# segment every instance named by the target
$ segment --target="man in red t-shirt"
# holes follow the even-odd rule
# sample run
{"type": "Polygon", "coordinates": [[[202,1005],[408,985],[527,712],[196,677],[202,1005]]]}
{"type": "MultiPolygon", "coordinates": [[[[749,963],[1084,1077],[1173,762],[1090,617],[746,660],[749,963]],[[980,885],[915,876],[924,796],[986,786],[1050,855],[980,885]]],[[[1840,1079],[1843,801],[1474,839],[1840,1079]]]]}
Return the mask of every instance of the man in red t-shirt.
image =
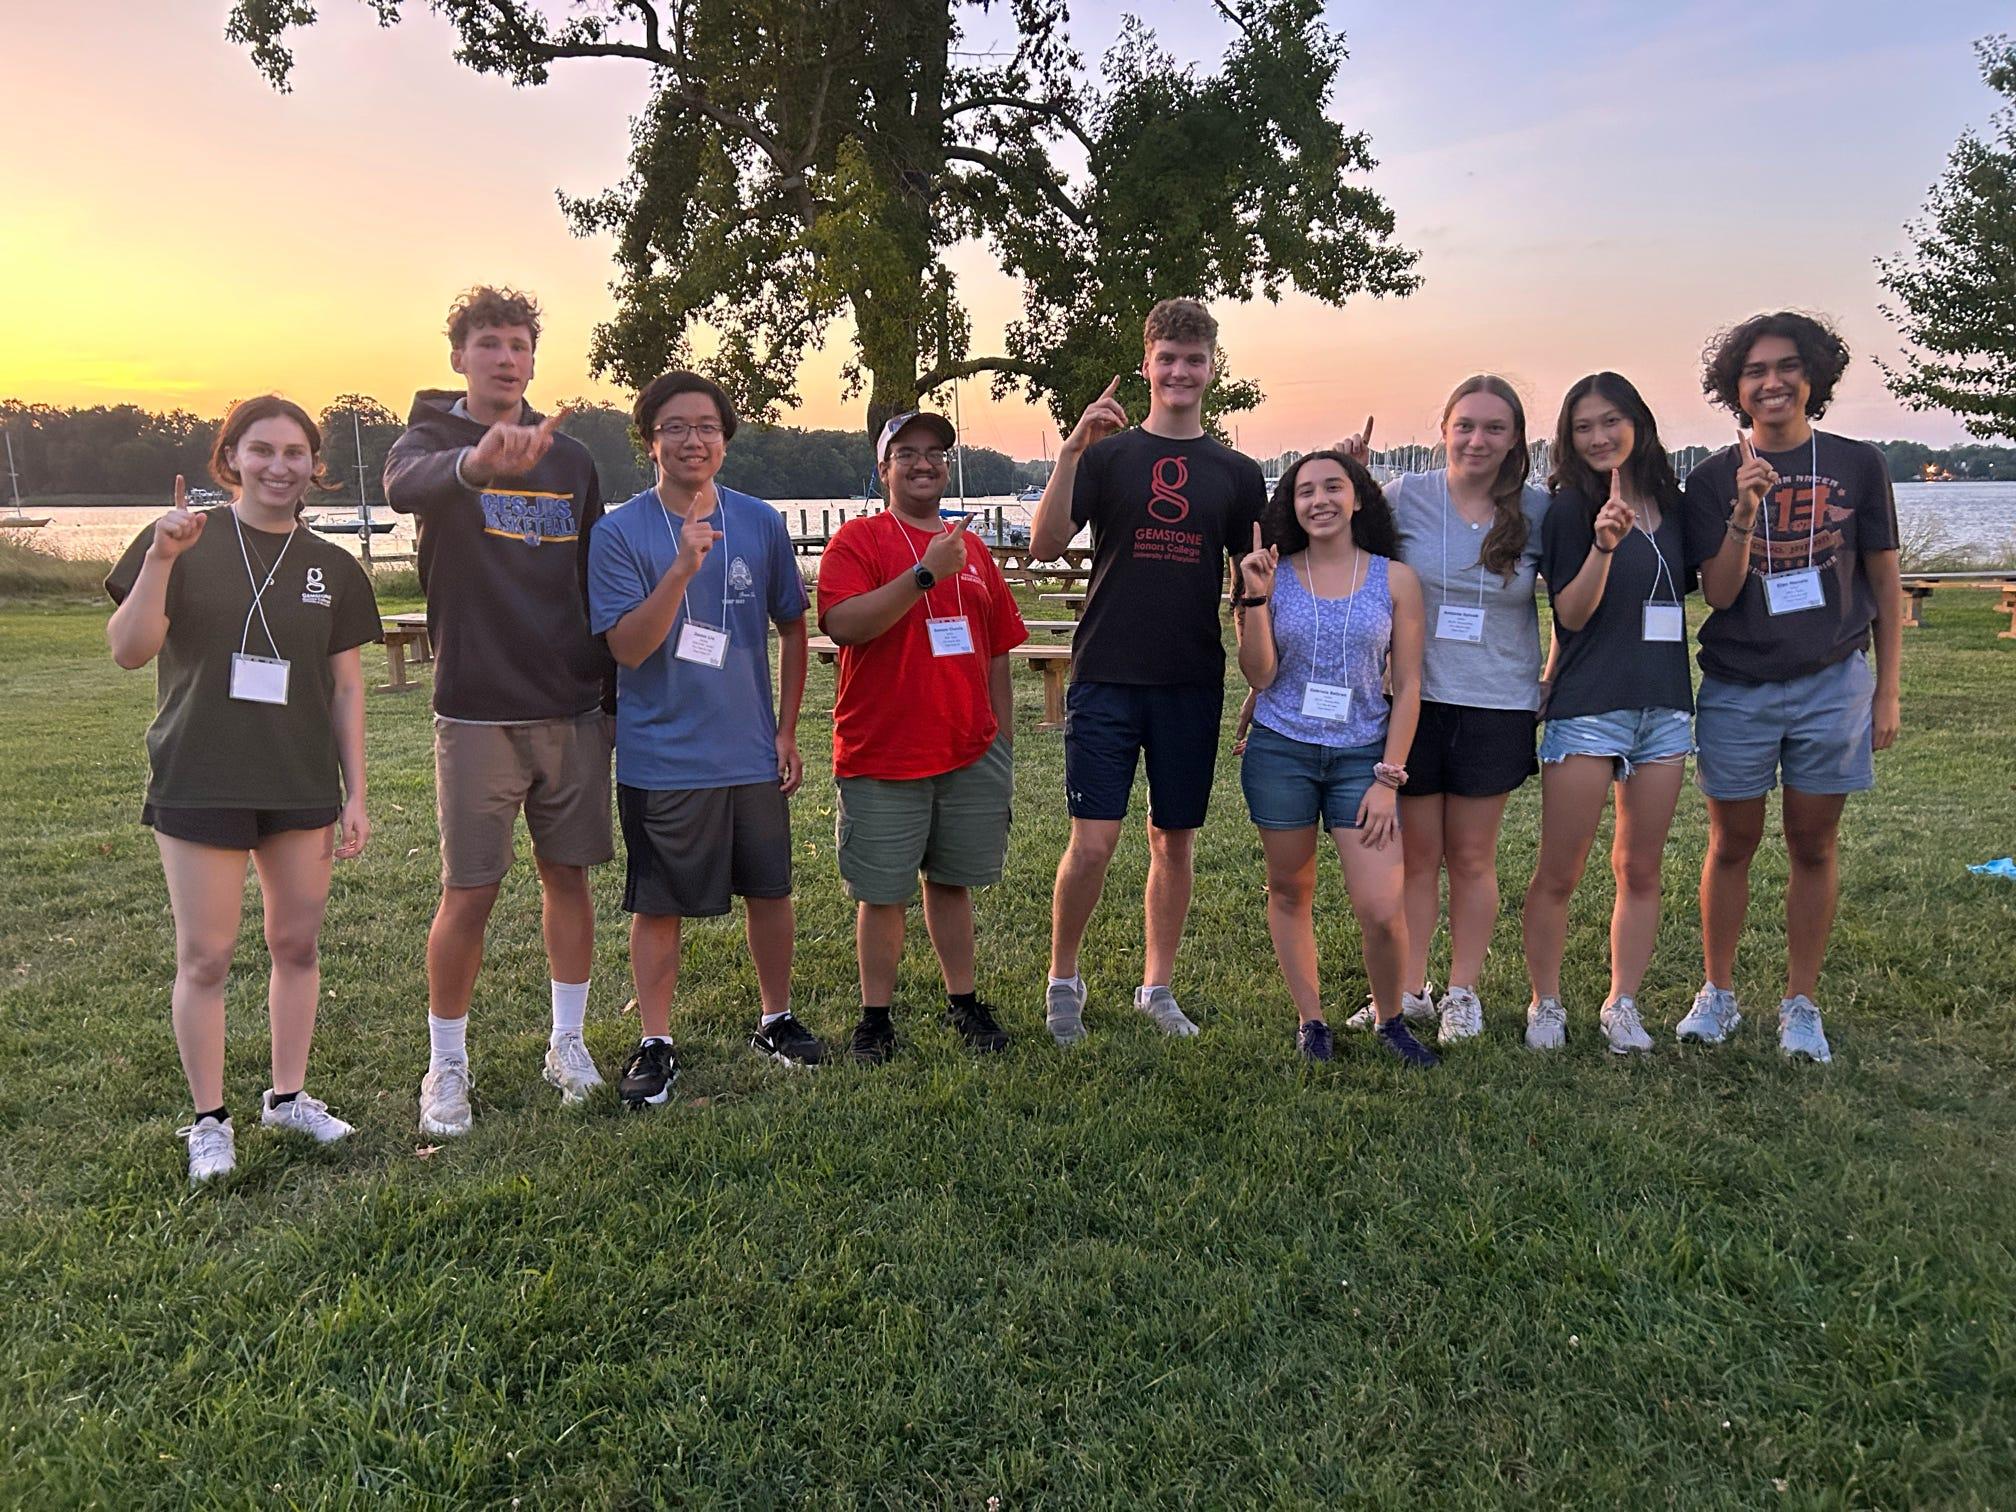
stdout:
{"type": "Polygon", "coordinates": [[[825,549],[818,573],[819,624],[841,648],[833,725],[839,864],[848,893],[858,901],[857,948],[863,1008],[849,1046],[855,1059],[881,1064],[895,1049],[891,1001],[906,930],[906,914],[922,871],[924,912],[947,992],[946,1020],[975,1051],[1002,1051],[1009,1040],[975,990],[972,887],[996,883],[1002,874],[1012,800],[1012,705],[1008,651],[1028,638],[1019,610],[986,544],[968,535],[963,518],[948,530],[939,514],[955,427],[941,415],[913,412],[892,417],[877,439],[877,466],[891,505],[883,514],[846,521],[825,549]]]}

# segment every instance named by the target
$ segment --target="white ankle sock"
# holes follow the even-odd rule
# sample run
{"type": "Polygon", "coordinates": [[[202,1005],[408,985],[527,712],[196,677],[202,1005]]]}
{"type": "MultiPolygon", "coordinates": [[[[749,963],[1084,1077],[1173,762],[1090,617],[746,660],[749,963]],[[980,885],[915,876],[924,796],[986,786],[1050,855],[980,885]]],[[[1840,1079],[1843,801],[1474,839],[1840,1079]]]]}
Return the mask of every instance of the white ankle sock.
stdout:
{"type": "Polygon", "coordinates": [[[1144,984],[1136,989],[1135,996],[1135,1002],[1138,1006],[1145,1005],[1149,1000],[1151,995],[1158,987],[1164,990],[1168,990],[1168,984],[1144,984]]]}
{"type": "Polygon", "coordinates": [[[555,1042],[564,1035],[578,1036],[582,1033],[590,984],[586,981],[576,984],[551,981],[552,1027],[548,1042],[555,1042]]]}
{"type": "Polygon", "coordinates": [[[466,1062],[466,1016],[450,1019],[438,1018],[430,1012],[428,1018],[430,1045],[430,1064],[438,1065],[445,1060],[460,1060],[466,1062]]]}
{"type": "Polygon", "coordinates": [[[766,1028],[785,1017],[790,1016],[790,1009],[774,1013],[768,1013],[761,1015],[759,1027],[766,1028]]]}
{"type": "Polygon", "coordinates": [[[1081,975],[1075,974],[1068,978],[1059,978],[1051,975],[1048,979],[1050,986],[1067,986],[1076,991],[1083,991],[1084,987],[1081,975]]]}

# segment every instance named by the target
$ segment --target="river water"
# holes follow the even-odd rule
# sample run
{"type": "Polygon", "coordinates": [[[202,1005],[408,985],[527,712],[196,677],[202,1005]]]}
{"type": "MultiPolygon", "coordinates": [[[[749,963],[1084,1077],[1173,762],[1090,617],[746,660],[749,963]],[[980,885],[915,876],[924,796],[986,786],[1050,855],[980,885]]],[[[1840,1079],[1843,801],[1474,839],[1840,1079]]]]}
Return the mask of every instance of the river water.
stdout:
{"type": "MultiPolygon", "coordinates": [[[[1908,566],[1931,556],[1968,556],[1988,564],[2016,564],[2016,483],[1906,483],[1895,486],[1908,566]]],[[[49,526],[11,534],[53,554],[74,558],[114,558],[161,510],[129,507],[55,508],[29,511],[52,519],[49,526]]],[[[879,507],[854,500],[779,501],[777,505],[794,534],[804,525],[812,534],[879,507]]],[[[373,537],[375,554],[412,552],[412,518],[376,508],[373,514],[394,524],[393,531],[373,537]]],[[[1008,521],[1026,523],[1033,508],[1004,499],[975,499],[968,502],[990,514],[998,506],[1008,521]]],[[[350,551],[359,550],[356,536],[333,536],[350,551]]],[[[311,514],[337,515],[335,510],[311,510],[311,514]]],[[[5,528],[5,512],[0,510],[0,530],[5,528]]]]}

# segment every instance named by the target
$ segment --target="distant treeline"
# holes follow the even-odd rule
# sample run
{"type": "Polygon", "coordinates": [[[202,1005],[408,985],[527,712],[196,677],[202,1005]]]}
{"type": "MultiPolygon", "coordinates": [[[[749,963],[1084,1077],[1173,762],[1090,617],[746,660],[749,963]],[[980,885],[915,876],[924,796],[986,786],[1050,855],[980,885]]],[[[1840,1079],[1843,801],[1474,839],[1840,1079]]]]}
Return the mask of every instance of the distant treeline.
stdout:
{"type": "MultiPolygon", "coordinates": [[[[167,496],[174,476],[181,472],[194,487],[207,482],[208,458],[221,420],[181,410],[157,413],[131,405],[64,408],[0,400],[0,423],[11,440],[21,495],[49,502],[61,497],[167,496]]],[[[720,476],[725,485],[768,499],[858,499],[874,485],[872,449],[860,431],[745,427],[735,436],[720,476]]],[[[364,479],[372,503],[382,503],[381,477],[386,454],[403,427],[403,418],[369,395],[343,395],[317,416],[324,434],[324,469],[342,491],[322,497],[331,508],[358,502],[358,445],[361,440],[364,479]]],[[[596,461],[605,498],[625,499],[648,485],[653,474],[634,444],[628,412],[610,404],[572,401],[574,410],[561,428],[587,447],[596,461]]],[[[1042,480],[1047,471],[1041,463],[1019,463],[998,451],[969,447],[964,454],[965,489],[973,496],[1005,495],[1042,480]]]]}

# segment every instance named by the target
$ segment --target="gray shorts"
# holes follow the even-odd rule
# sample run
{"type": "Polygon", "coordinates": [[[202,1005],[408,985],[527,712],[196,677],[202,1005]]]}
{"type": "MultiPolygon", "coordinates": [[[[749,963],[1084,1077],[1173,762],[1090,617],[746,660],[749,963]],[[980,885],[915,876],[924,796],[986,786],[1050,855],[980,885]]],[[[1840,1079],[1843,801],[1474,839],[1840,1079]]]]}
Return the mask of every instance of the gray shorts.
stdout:
{"type": "Polygon", "coordinates": [[[837,846],[840,870],[848,896],[872,904],[906,904],[916,897],[919,871],[931,882],[952,887],[988,886],[1001,880],[1014,795],[1012,754],[1006,740],[998,736],[987,752],[970,765],[934,777],[896,781],[862,777],[838,778],[837,846]]]}
{"type": "Polygon", "coordinates": [[[1697,780],[1704,795],[1721,801],[1742,801],[1767,795],[1781,780],[1787,788],[1818,797],[1873,789],[1873,674],[1864,655],[1854,654],[1826,669],[1784,682],[1748,686],[1704,675],[1696,697],[1697,780]]]}
{"type": "Polygon", "coordinates": [[[558,865],[589,866],[606,863],[614,854],[610,817],[610,772],[615,720],[598,710],[573,718],[518,725],[475,724],[435,717],[437,807],[444,886],[459,888],[485,887],[500,881],[513,864],[515,822],[522,807],[536,856],[558,865]]]}
{"type": "Polygon", "coordinates": [[[761,899],[788,898],[793,890],[789,802],[775,780],[713,789],[651,790],[618,784],[617,805],[628,859],[623,908],[630,913],[658,917],[717,917],[729,913],[734,895],[761,899]]]}

